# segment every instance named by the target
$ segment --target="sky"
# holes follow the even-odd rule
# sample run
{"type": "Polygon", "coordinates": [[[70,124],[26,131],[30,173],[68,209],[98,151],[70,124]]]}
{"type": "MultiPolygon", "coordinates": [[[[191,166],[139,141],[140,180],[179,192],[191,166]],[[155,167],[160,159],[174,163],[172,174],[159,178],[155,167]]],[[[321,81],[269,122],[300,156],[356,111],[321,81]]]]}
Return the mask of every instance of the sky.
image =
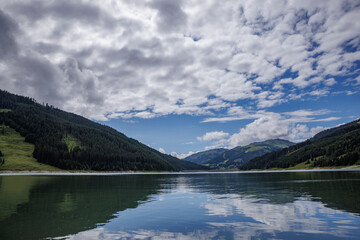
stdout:
{"type": "Polygon", "coordinates": [[[264,140],[281,138],[296,142],[302,141],[327,128],[352,121],[360,117],[360,0],[289,0],[263,1],[223,0],[138,0],[126,1],[104,0],[100,1],[0,0],[0,88],[18,94],[33,97],[41,103],[48,103],[63,110],[75,113],[112,127],[132,138],[163,152],[182,158],[195,152],[221,147],[230,148],[264,140]]]}

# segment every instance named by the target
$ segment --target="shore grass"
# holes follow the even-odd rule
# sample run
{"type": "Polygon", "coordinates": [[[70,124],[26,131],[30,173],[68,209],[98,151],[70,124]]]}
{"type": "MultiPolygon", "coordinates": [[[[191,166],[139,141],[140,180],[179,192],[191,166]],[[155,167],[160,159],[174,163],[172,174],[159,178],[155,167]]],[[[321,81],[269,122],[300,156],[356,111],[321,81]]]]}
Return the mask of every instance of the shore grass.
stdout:
{"type": "Polygon", "coordinates": [[[13,129],[9,127],[4,125],[0,125],[0,149],[4,156],[5,162],[4,164],[0,166],[0,170],[3,171],[9,170],[10,171],[61,171],[61,169],[48,165],[40,163],[32,156],[34,149],[34,144],[26,143],[21,135],[13,129]]]}

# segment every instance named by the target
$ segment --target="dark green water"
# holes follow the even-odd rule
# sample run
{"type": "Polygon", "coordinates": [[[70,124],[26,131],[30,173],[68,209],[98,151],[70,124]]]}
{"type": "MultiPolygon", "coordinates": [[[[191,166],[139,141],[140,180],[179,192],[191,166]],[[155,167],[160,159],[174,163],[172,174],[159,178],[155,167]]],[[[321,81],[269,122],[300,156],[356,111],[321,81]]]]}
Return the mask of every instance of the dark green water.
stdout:
{"type": "Polygon", "coordinates": [[[360,171],[331,171],[326,172],[228,173],[224,174],[144,175],[68,176],[0,176],[0,239],[176,239],[359,239],[360,233],[360,171]]]}

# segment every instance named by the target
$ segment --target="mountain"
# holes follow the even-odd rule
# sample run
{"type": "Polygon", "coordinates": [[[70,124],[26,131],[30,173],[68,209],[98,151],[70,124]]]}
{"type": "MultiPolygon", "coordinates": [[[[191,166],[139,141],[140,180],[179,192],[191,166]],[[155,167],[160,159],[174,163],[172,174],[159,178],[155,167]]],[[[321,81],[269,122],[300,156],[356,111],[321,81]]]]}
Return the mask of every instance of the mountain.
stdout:
{"type": "Polygon", "coordinates": [[[298,165],[303,168],[310,167],[350,166],[348,165],[360,164],[360,118],[358,120],[333,128],[320,132],[312,138],[306,141],[278,151],[272,152],[260,157],[255,158],[239,168],[242,170],[278,168],[283,168],[294,167],[298,165]]]}
{"type": "Polygon", "coordinates": [[[222,154],[227,151],[227,149],[221,148],[217,149],[213,149],[201,152],[195,153],[183,159],[197,164],[204,164],[210,160],[222,154]]]}
{"type": "Polygon", "coordinates": [[[221,154],[211,159],[204,164],[203,165],[208,167],[212,169],[228,169],[237,168],[254,158],[276,150],[278,150],[295,144],[286,140],[277,139],[273,139],[262,142],[257,142],[250,144],[246,146],[242,146],[236,147],[221,154]]]}
{"type": "MultiPolygon", "coordinates": [[[[33,99],[12,94],[6,91],[0,90],[0,123],[2,128],[0,135],[8,134],[5,129],[9,130],[12,136],[19,133],[25,140],[25,142],[32,145],[26,149],[34,149],[32,155],[39,163],[50,165],[62,169],[114,171],[123,170],[160,170],[167,171],[192,170],[204,169],[205,168],[196,164],[178,159],[169,155],[163,154],[135,140],[130,138],[110,127],[96,123],[78,115],[66,112],[48,105],[43,105],[38,103],[33,99]]],[[[7,155],[2,147],[2,157],[5,161],[3,168],[7,163],[7,155]]],[[[0,146],[9,146],[9,142],[0,146]]]]}

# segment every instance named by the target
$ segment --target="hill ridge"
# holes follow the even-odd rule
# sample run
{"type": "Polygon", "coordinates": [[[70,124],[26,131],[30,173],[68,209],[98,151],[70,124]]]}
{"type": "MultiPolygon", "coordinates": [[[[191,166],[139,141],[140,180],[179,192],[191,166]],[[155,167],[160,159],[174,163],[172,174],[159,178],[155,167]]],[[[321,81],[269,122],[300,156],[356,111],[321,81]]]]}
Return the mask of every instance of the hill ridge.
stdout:
{"type": "Polygon", "coordinates": [[[171,171],[204,169],[204,167],[178,159],[169,155],[163,154],[145,145],[134,139],[130,138],[108,126],[96,123],[81,116],[61,110],[47,104],[41,105],[34,99],[12,94],[6,91],[0,90],[0,109],[7,109],[12,111],[0,111],[0,122],[12,128],[18,132],[24,137],[26,142],[34,144],[35,148],[33,154],[37,161],[43,163],[63,169],[90,170],[116,171],[125,170],[158,170],[171,171]],[[65,134],[70,134],[81,143],[82,148],[76,146],[71,151],[63,140],[65,134]]]}
{"type": "Polygon", "coordinates": [[[294,166],[301,164],[306,167],[348,166],[360,162],[360,119],[348,123],[329,129],[323,131],[317,134],[313,137],[305,141],[281,150],[275,151],[253,159],[239,168],[242,170],[259,169],[296,167],[294,166]]]}
{"type": "Polygon", "coordinates": [[[205,156],[201,160],[201,162],[196,162],[212,169],[232,169],[237,168],[254,158],[265,154],[269,152],[283,148],[295,144],[287,140],[279,139],[269,139],[264,141],[251,143],[247,145],[243,146],[238,146],[231,149],[227,149],[223,150],[221,149],[217,149],[209,150],[194,154],[184,159],[191,161],[196,161],[197,156],[201,155],[205,156]],[[206,154],[210,151],[219,152],[215,157],[214,154],[206,154]]]}

